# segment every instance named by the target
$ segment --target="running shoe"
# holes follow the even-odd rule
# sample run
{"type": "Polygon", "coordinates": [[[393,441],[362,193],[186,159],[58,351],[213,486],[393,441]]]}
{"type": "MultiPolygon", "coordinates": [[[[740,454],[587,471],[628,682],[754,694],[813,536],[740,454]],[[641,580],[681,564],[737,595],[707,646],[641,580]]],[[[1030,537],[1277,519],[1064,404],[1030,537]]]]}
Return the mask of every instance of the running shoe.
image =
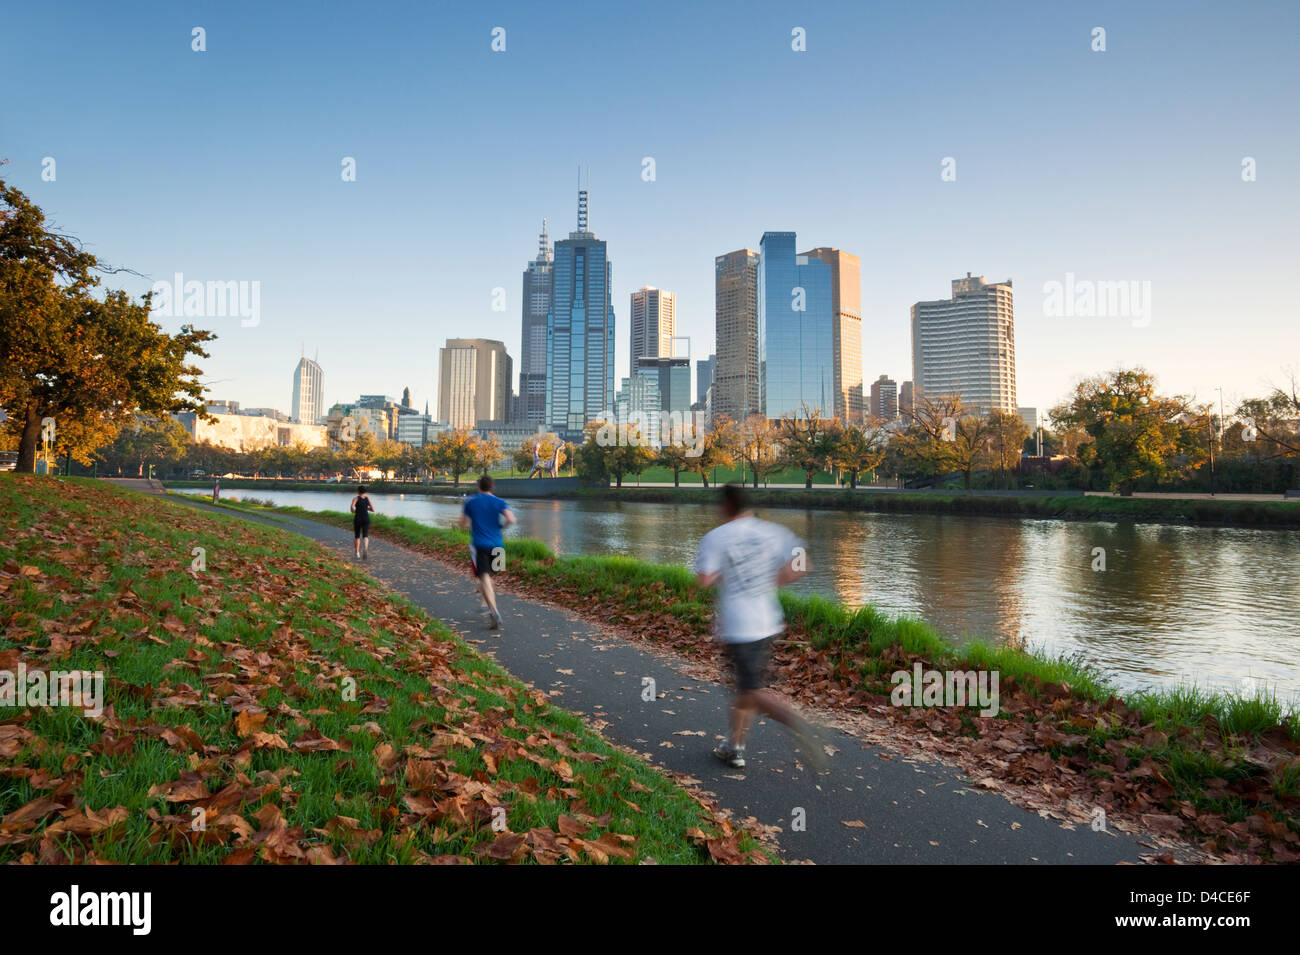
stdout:
{"type": "Polygon", "coordinates": [[[714,756],[732,768],[741,769],[745,767],[744,747],[736,748],[728,740],[715,747],[713,751],[714,756]]]}
{"type": "Polygon", "coordinates": [[[489,611],[490,623],[489,625],[491,629],[501,629],[502,621],[500,614],[494,611],[489,611]]]}

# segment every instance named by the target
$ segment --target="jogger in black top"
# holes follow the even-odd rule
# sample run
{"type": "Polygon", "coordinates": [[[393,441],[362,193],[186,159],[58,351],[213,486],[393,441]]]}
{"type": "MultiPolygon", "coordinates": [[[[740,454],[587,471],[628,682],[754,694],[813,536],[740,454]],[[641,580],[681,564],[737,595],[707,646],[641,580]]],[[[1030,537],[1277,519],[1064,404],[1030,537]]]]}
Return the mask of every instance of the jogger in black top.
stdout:
{"type": "Polygon", "coordinates": [[[368,549],[370,526],[370,514],[376,512],[372,502],[366,495],[366,489],[363,485],[358,487],[358,495],[352,500],[350,509],[354,516],[354,541],[357,559],[368,559],[368,549]]]}

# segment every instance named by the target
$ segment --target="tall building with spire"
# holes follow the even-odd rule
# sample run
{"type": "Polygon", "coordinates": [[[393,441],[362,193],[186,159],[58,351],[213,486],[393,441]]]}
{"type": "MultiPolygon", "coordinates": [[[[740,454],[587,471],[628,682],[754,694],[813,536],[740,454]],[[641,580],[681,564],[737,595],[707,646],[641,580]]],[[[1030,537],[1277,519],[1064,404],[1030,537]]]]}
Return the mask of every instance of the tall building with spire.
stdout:
{"type": "Polygon", "coordinates": [[[615,317],[611,294],[611,266],[608,259],[606,242],[597,239],[589,229],[587,189],[579,189],[577,229],[555,244],[552,274],[552,294],[546,329],[546,426],[564,438],[579,439],[586,423],[611,411],[615,404],[614,375],[615,317]]]}
{"type": "Polygon", "coordinates": [[[294,372],[291,416],[293,423],[315,425],[323,422],[325,413],[323,389],[323,371],[317,362],[303,356],[294,372]]]}
{"type": "Polygon", "coordinates": [[[536,259],[529,262],[523,274],[521,344],[520,362],[518,419],[530,425],[542,425],[546,420],[547,346],[547,322],[551,305],[553,272],[552,253],[545,219],[543,219],[536,259]]]}

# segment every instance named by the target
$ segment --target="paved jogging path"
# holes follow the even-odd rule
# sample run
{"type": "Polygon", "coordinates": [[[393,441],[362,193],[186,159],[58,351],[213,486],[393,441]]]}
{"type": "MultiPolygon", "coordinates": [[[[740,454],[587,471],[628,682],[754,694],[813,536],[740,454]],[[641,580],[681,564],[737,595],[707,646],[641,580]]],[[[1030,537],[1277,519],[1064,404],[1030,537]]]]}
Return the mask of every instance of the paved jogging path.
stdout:
{"type": "MultiPolygon", "coordinates": [[[[1131,837],[1081,826],[1069,831],[994,794],[973,790],[969,779],[951,767],[901,758],[836,730],[822,729],[824,741],[839,750],[829,759],[830,773],[818,776],[802,768],[793,738],[775,721],[757,721],[748,743],[746,771],[733,770],[717,761],[710,752],[728,726],[728,688],[687,677],[667,661],[601,631],[567,611],[498,591],[498,604],[505,622],[501,634],[488,630],[466,566],[464,574],[384,540],[372,539],[367,572],[458,632],[518,678],[551,695],[555,704],[586,716],[610,740],[641,753],[655,764],[691,776],[738,818],[755,817],[763,825],[780,827],[779,844],[783,858],[824,864],[899,863],[951,864],[1113,863],[1140,861],[1140,854],[1153,852],[1131,837]],[[643,678],[653,678],[660,698],[643,702],[643,678]],[[799,808],[806,823],[802,832],[791,829],[799,808]]],[[[283,515],[252,515],[171,496],[167,499],[292,530],[318,541],[348,560],[353,560],[353,537],[343,529],[283,515]]]]}

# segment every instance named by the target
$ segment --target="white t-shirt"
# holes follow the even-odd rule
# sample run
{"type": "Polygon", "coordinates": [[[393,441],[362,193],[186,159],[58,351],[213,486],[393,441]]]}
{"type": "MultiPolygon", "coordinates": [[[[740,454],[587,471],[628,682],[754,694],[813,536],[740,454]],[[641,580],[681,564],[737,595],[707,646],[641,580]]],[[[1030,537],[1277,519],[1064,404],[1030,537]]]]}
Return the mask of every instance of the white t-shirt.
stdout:
{"type": "Polygon", "coordinates": [[[724,523],[704,536],[700,543],[694,570],[702,574],[721,573],[718,589],[716,631],[718,640],[725,643],[751,642],[773,636],[784,629],[785,621],[777,595],[777,575],[780,569],[793,558],[802,543],[796,535],[780,525],[747,516],[724,523]]]}

